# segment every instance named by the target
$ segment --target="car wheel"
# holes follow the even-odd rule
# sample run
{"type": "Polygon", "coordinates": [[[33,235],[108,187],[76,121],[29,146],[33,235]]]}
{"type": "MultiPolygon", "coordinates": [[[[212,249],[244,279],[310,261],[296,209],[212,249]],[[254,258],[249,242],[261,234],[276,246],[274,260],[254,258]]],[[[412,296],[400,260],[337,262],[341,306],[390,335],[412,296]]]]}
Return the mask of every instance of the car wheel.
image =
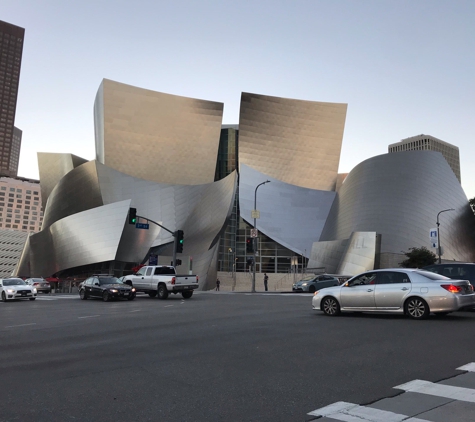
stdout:
{"type": "Polygon", "coordinates": [[[158,298],[162,300],[163,300],[167,299],[168,295],[168,292],[166,287],[164,284],[160,284],[159,286],[158,284],[157,290],[158,298]]]}
{"type": "Polygon", "coordinates": [[[82,300],[86,300],[88,298],[86,293],[85,290],[80,290],[80,294],[79,292],[80,298],[82,300]]]}
{"type": "Polygon", "coordinates": [[[193,293],[192,289],[191,291],[184,291],[182,292],[182,296],[184,299],[188,299],[192,297],[193,293]]]}
{"type": "Polygon", "coordinates": [[[8,301],[7,300],[5,293],[6,292],[2,292],[2,296],[1,294],[2,300],[4,302],[8,301]]]}
{"type": "Polygon", "coordinates": [[[30,301],[32,301],[36,300],[36,298],[29,298],[30,301]]]}
{"type": "Polygon", "coordinates": [[[422,298],[414,297],[407,300],[405,306],[405,310],[406,314],[410,316],[413,319],[425,319],[429,316],[430,312],[429,307],[426,302],[422,298]]]}
{"type": "Polygon", "coordinates": [[[110,300],[110,296],[108,292],[106,290],[103,294],[102,298],[104,302],[109,302],[110,300]]]}
{"type": "Polygon", "coordinates": [[[153,298],[156,297],[157,293],[158,292],[153,291],[148,293],[149,297],[153,298]]]}
{"type": "Polygon", "coordinates": [[[316,290],[315,286],[310,286],[308,290],[309,293],[315,293],[316,290]]]}
{"type": "Polygon", "coordinates": [[[331,316],[335,316],[340,314],[340,306],[338,302],[335,298],[331,297],[327,297],[323,300],[322,305],[322,310],[326,315],[331,316]]]}
{"type": "Polygon", "coordinates": [[[130,295],[127,299],[130,301],[134,300],[135,299],[135,295],[130,295]]]}

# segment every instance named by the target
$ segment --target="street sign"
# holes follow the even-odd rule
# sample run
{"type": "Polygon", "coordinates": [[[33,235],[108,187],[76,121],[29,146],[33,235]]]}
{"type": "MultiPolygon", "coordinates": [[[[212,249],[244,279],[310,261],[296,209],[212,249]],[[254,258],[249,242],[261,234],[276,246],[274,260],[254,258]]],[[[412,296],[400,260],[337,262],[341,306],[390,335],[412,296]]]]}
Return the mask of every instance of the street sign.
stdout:
{"type": "Polygon", "coordinates": [[[143,223],[136,223],[136,228],[139,229],[149,229],[149,224],[143,223]]]}
{"type": "Polygon", "coordinates": [[[432,248],[437,248],[438,242],[438,237],[437,228],[434,228],[430,229],[430,243],[432,248]]]}
{"type": "Polygon", "coordinates": [[[258,230],[253,228],[253,229],[250,230],[250,237],[253,238],[257,238],[258,236],[258,230]]]}
{"type": "Polygon", "coordinates": [[[252,210],[251,213],[251,218],[254,219],[259,219],[260,217],[260,212],[257,210],[252,210]]]}

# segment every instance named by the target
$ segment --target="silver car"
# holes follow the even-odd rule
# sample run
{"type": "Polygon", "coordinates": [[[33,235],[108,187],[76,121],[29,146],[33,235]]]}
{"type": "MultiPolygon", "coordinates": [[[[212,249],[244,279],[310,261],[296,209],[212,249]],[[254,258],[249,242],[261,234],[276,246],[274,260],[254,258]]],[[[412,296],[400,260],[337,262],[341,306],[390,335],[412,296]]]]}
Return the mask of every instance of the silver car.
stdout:
{"type": "Polygon", "coordinates": [[[384,269],[365,272],[352,278],[340,286],[326,288],[315,292],[312,301],[312,309],[322,311],[327,315],[334,316],[343,311],[384,312],[405,314],[414,319],[423,319],[428,317],[430,313],[443,315],[466,308],[475,308],[475,295],[473,286],[466,280],[456,280],[431,272],[415,269],[384,269]]]}
{"type": "Polygon", "coordinates": [[[31,286],[35,287],[38,293],[42,293],[49,294],[51,291],[51,287],[49,283],[42,278],[30,278],[25,280],[25,283],[31,286]]]}
{"type": "Polygon", "coordinates": [[[293,292],[307,292],[312,293],[323,288],[334,286],[338,286],[340,284],[338,278],[328,275],[312,275],[314,276],[309,276],[293,284],[292,288],[293,292]]]}

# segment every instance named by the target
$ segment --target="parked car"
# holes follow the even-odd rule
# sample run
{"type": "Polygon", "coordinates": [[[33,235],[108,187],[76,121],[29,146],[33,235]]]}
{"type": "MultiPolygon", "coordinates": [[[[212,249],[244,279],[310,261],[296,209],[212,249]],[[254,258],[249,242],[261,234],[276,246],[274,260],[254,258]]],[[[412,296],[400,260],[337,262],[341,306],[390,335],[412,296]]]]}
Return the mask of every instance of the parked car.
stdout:
{"type": "Polygon", "coordinates": [[[424,267],[423,269],[429,271],[440,274],[453,279],[464,279],[469,280],[472,285],[475,286],[475,263],[446,263],[442,264],[435,264],[424,267]]]}
{"type": "Polygon", "coordinates": [[[405,314],[414,319],[423,319],[428,317],[431,312],[435,314],[443,315],[466,308],[473,308],[475,304],[475,295],[473,286],[466,280],[454,280],[444,276],[424,270],[412,269],[386,269],[366,272],[353,277],[341,286],[325,288],[316,292],[312,300],[312,306],[314,310],[323,311],[326,315],[333,316],[337,315],[344,311],[377,312],[384,312],[405,314]]]}
{"type": "Polygon", "coordinates": [[[0,295],[3,302],[5,302],[8,300],[21,299],[36,300],[37,292],[36,288],[27,284],[20,278],[5,278],[0,280],[0,295]]]}
{"type": "Polygon", "coordinates": [[[29,278],[25,280],[27,284],[36,288],[38,293],[41,292],[47,294],[51,293],[51,287],[49,283],[50,282],[48,282],[42,278],[29,278]]]}
{"type": "Polygon", "coordinates": [[[314,276],[309,276],[293,284],[292,288],[293,292],[307,292],[312,293],[323,288],[334,286],[338,286],[340,284],[338,278],[328,275],[312,275],[314,276]]]}
{"type": "Polygon", "coordinates": [[[82,284],[79,290],[80,299],[85,300],[89,298],[100,298],[106,302],[115,299],[121,299],[134,300],[136,296],[135,288],[125,284],[115,277],[111,275],[93,275],[85,280],[82,284]]]}

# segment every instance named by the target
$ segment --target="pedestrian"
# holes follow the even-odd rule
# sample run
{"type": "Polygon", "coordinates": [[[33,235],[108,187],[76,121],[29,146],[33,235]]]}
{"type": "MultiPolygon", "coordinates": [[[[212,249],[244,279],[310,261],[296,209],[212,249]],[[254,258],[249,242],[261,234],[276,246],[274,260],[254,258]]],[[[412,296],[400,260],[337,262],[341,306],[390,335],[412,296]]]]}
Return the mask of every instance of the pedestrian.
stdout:
{"type": "Polygon", "coordinates": [[[219,277],[216,281],[216,289],[214,290],[219,291],[220,289],[220,282],[219,277]]]}
{"type": "Polygon", "coordinates": [[[266,273],[264,273],[264,283],[265,291],[268,291],[268,277],[266,273]]]}

